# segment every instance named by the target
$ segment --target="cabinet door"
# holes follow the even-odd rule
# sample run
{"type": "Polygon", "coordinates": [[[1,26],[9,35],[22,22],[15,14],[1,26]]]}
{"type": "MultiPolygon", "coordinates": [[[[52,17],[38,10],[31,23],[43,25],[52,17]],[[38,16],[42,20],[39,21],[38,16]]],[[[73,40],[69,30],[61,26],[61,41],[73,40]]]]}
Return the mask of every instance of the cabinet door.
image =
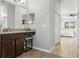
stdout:
{"type": "Polygon", "coordinates": [[[16,38],[16,55],[21,54],[24,50],[24,38],[16,38]]]}
{"type": "Polygon", "coordinates": [[[8,38],[4,41],[3,39],[2,44],[2,57],[4,58],[8,57],[6,58],[13,57],[15,56],[15,41],[11,39],[8,39],[8,38]]]}

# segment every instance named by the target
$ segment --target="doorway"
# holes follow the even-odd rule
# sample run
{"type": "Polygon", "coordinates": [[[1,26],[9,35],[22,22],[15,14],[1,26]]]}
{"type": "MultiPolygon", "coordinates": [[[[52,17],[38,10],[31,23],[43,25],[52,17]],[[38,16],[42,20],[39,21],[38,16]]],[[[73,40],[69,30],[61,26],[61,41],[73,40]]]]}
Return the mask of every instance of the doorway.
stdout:
{"type": "MultiPolygon", "coordinates": [[[[54,42],[56,42],[58,38],[59,40],[60,44],[59,42],[55,47],[55,48],[52,53],[58,55],[62,57],[71,57],[71,58],[75,57],[79,57],[79,55],[78,48],[79,50],[78,43],[79,45],[78,40],[78,23],[77,22],[78,18],[77,20],[78,16],[77,18],[78,14],[77,16],[78,10],[77,6],[78,4],[78,0],[62,0],[61,5],[61,10],[60,8],[61,12],[61,19],[58,21],[56,21],[56,26],[58,29],[58,30],[56,29],[55,31],[56,31],[55,33],[58,34],[56,33],[58,31],[61,33],[59,33],[59,39],[55,34],[55,37],[57,37],[57,39],[55,38],[56,41],[54,42]],[[61,24],[60,25],[57,27],[57,24],[61,24]]],[[[57,15],[54,16],[59,17],[57,15]]]]}

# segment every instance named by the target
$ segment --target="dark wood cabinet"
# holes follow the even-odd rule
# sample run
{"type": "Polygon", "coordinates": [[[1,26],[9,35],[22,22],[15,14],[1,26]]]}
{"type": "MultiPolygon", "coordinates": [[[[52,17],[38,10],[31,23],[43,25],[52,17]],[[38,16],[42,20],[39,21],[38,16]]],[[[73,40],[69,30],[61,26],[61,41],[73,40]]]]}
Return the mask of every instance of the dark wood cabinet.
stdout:
{"type": "Polygon", "coordinates": [[[8,57],[7,58],[16,56],[17,55],[23,52],[24,48],[24,35],[22,34],[6,34],[8,35],[4,34],[6,35],[2,35],[2,57],[6,57],[4,58],[8,57]]]}
{"type": "Polygon", "coordinates": [[[16,49],[15,48],[16,55],[17,55],[21,54],[24,50],[24,33],[19,33],[15,34],[15,47],[16,49]]]}
{"type": "Polygon", "coordinates": [[[11,34],[1,34],[0,37],[0,57],[5,58],[9,58],[14,57],[22,53],[23,53],[24,49],[24,38],[30,35],[31,35],[31,33],[27,34],[29,33],[15,33],[11,34]]]}
{"type": "Polygon", "coordinates": [[[5,36],[7,35],[3,35],[2,38],[2,56],[3,58],[6,57],[4,58],[8,57],[6,58],[13,57],[15,56],[15,42],[14,38],[10,38],[10,36],[9,35],[5,36]]]}
{"type": "Polygon", "coordinates": [[[16,38],[16,55],[21,54],[24,50],[24,38],[16,38]]]}
{"type": "Polygon", "coordinates": [[[0,36],[0,58],[1,56],[1,34],[0,36]]]}

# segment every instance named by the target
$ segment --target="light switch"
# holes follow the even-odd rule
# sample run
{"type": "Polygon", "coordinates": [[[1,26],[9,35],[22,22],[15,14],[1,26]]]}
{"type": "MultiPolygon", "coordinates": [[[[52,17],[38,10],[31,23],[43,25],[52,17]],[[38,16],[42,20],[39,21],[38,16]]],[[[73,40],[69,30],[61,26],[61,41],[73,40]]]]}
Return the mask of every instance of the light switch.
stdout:
{"type": "Polygon", "coordinates": [[[43,25],[41,26],[43,27],[47,27],[47,25],[45,24],[43,25]]]}

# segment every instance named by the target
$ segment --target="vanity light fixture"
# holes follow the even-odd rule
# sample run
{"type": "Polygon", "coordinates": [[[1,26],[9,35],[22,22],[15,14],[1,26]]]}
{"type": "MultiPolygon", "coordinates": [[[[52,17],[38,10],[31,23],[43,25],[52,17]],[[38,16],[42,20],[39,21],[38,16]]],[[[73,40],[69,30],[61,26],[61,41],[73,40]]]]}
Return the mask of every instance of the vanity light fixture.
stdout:
{"type": "Polygon", "coordinates": [[[15,3],[17,3],[17,0],[14,0],[15,3]]]}
{"type": "Polygon", "coordinates": [[[32,21],[28,21],[28,24],[32,24],[32,21]]]}
{"type": "Polygon", "coordinates": [[[25,0],[14,0],[15,3],[19,3],[24,4],[25,0]]]}
{"type": "Polygon", "coordinates": [[[18,1],[22,4],[24,4],[25,0],[20,0],[18,1]]]}

